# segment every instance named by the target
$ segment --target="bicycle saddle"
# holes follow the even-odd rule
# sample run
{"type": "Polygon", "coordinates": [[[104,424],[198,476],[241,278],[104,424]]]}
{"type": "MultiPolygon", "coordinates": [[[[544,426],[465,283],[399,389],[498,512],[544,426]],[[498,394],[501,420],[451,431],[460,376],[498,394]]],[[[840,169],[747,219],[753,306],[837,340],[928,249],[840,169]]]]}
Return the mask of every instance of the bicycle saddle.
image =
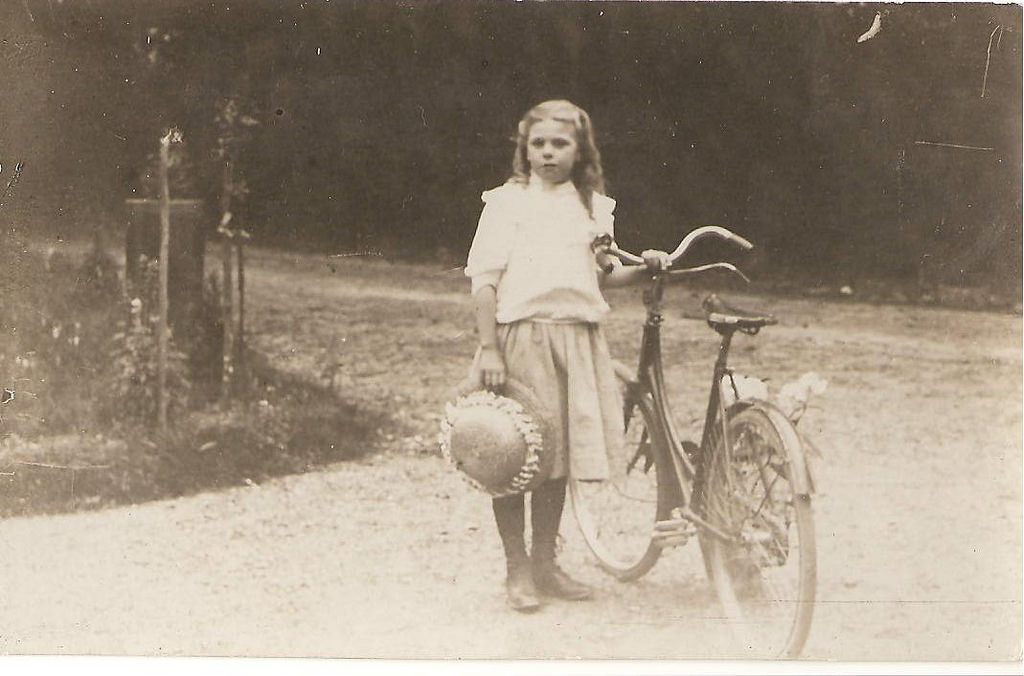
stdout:
{"type": "Polygon", "coordinates": [[[715,294],[711,294],[702,301],[702,307],[705,313],[708,324],[717,330],[721,328],[731,328],[743,330],[757,330],[764,326],[777,324],[777,319],[771,314],[756,311],[741,309],[730,305],[721,299],[715,294]]]}

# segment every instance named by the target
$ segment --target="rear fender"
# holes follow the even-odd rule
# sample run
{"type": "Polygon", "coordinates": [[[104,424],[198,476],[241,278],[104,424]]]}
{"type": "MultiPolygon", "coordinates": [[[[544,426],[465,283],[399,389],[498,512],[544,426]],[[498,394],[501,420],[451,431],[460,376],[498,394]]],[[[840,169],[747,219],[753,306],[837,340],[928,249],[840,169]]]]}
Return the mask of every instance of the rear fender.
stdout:
{"type": "Polygon", "coordinates": [[[739,402],[729,408],[729,417],[743,410],[754,409],[764,414],[776,430],[789,454],[790,480],[794,490],[799,495],[809,496],[816,492],[813,477],[807,460],[808,452],[807,446],[793,424],[777,407],[767,401],[759,400],[748,400],[739,402]]]}

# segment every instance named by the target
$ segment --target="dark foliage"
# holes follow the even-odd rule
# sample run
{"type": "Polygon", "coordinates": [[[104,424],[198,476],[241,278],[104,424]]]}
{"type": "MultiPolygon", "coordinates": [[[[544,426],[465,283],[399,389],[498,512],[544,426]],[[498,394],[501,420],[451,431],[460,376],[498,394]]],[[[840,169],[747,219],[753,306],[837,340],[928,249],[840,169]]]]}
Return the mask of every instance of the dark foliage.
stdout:
{"type": "Polygon", "coordinates": [[[0,106],[8,124],[5,152],[34,161],[19,208],[48,213],[60,233],[77,226],[83,213],[119,219],[122,199],[139,189],[161,125],[178,124],[189,138],[199,194],[218,204],[217,102],[229,94],[251,103],[261,123],[237,154],[236,170],[250,190],[235,219],[265,241],[342,251],[381,250],[392,256],[436,256],[439,246],[459,259],[468,247],[479,212],[478,193],[505,180],[511,157],[510,135],[521,112],[543,97],[570,97],[592,112],[618,212],[620,240],[629,247],[669,246],[690,226],[718,222],[743,232],[763,247],[762,263],[773,270],[807,269],[827,281],[852,281],[863,275],[934,278],[952,284],[1021,279],[1021,7],[989,4],[854,5],[798,3],[728,3],[276,2],[233,4],[110,0],[96,3],[10,2],[7,32],[21,47],[2,67],[15,89],[0,106]],[[883,27],[873,39],[857,43],[879,11],[883,27]]]}
{"type": "Polygon", "coordinates": [[[145,265],[133,289],[138,295],[128,299],[122,293],[119,267],[104,250],[102,240],[80,257],[49,251],[37,252],[11,236],[2,237],[0,281],[16,293],[0,293],[0,384],[16,393],[0,412],[0,517],[88,508],[174,496],[254,482],[357,457],[373,450],[372,435],[384,421],[381,414],[362,410],[339,398],[329,387],[280,373],[257,354],[247,354],[248,379],[238,384],[230,403],[218,403],[219,380],[209,374],[219,360],[220,335],[217,323],[219,290],[210,283],[188,338],[169,343],[169,434],[161,440],[154,426],[156,403],[156,335],[153,318],[155,265],[145,265]]]}

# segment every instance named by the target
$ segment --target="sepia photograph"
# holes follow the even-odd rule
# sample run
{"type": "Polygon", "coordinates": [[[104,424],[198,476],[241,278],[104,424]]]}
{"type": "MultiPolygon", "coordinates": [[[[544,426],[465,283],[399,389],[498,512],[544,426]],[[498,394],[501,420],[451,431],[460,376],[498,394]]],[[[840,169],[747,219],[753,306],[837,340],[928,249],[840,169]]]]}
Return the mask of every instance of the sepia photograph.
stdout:
{"type": "Polygon", "coordinates": [[[667,664],[964,663],[980,669],[1020,669],[1024,631],[1024,420],[1022,328],[1022,4],[468,0],[16,0],[0,5],[0,666],[22,656],[243,657],[495,662],[508,665],[667,664]]]}

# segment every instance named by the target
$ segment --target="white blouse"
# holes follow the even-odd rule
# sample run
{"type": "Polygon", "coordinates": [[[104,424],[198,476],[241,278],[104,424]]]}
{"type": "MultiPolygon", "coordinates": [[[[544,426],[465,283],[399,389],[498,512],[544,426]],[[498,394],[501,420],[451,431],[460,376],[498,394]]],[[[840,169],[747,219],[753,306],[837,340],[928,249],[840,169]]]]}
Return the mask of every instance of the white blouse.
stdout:
{"type": "Polygon", "coordinates": [[[505,324],[524,319],[545,322],[598,322],[609,310],[598,285],[598,270],[591,244],[595,237],[605,233],[614,236],[613,226],[615,201],[603,195],[593,194],[593,219],[589,216],[572,182],[566,182],[553,189],[544,189],[540,180],[535,178],[526,185],[511,182],[481,194],[485,204],[469,254],[465,274],[471,278],[473,294],[485,285],[494,285],[497,291],[496,322],[505,324]]]}

